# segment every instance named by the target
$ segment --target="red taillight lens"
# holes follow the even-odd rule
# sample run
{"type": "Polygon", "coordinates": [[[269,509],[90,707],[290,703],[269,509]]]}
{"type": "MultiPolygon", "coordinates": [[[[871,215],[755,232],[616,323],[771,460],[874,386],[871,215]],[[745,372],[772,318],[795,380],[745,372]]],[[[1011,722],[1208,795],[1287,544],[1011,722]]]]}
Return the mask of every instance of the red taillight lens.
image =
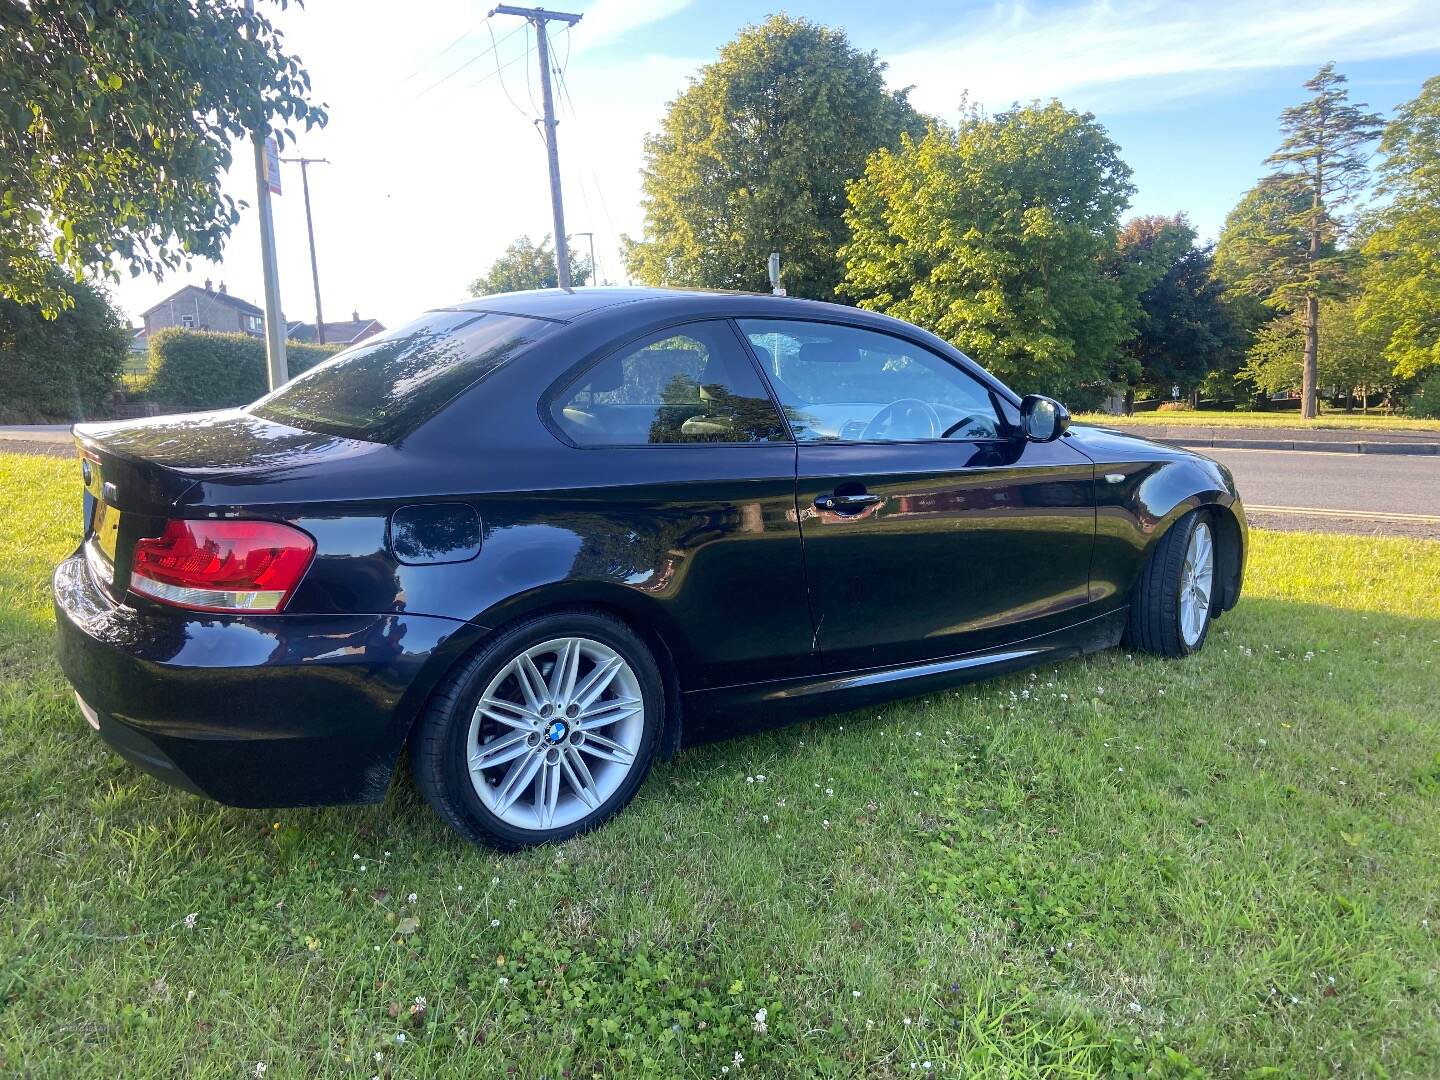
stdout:
{"type": "Polygon", "coordinates": [[[280,612],[307,570],[315,549],[313,538],[298,529],[274,522],[249,521],[170,520],[159,537],[141,538],[135,545],[129,587],[137,593],[170,604],[200,610],[223,612],[280,612]]]}

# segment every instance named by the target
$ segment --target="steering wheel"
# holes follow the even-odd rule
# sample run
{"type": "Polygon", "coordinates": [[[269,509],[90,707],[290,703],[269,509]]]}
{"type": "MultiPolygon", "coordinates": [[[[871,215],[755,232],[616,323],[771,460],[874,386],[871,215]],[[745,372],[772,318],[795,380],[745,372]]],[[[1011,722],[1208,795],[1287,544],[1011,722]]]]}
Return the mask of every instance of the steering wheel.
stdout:
{"type": "Polygon", "coordinates": [[[861,438],[865,440],[882,438],[887,434],[887,430],[898,421],[907,421],[918,418],[923,419],[928,429],[928,433],[908,436],[918,438],[937,438],[940,434],[942,421],[936,410],[927,402],[914,398],[898,399],[883,407],[865,426],[861,438]]]}
{"type": "Polygon", "coordinates": [[[958,431],[963,429],[972,422],[979,420],[980,418],[974,415],[966,415],[943,431],[940,438],[948,438],[958,431]]]}

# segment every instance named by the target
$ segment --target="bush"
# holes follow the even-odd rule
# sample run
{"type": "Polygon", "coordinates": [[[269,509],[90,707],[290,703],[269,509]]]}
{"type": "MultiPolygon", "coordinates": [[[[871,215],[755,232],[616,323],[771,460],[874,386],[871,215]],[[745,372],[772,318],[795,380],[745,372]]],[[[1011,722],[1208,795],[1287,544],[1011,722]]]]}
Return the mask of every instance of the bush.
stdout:
{"type": "Polygon", "coordinates": [[[1407,410],[1409,415],[1417,418],[1440,419],[1440,368],[1437,368],[1421,381],[1416,390],[1409,399],[1407,410]]]}
{"type": "Polygon", "coordinates": [[[1156,411],[1161,412],[1182,412],[1191,410],[1188,401],[1182,400],[1180,401],[1164,401],[1158,405],[1156,411]]]}
{"type": "MultiPolygon", "coordinates": [[[[266,393],[268,388],[265,339],[241,333],[220,333],[169,328],[152,335],[150,345],[148,398],[167,407],[202,409],[238,407],[251,403],[266,393]]],[[[287,366],[291,377],[314,366],[343,348],[338,345],[313,345],[287,342],[287,366]]]]}
{"type": "Polygon", "coordinates": [[[77,283],[56,271],[53,277],[74,303],[52,320],[43,317],[38,307],[0,300],[0,423],[69,422],[99,415],[114,387],[127,354],[129,333],[103,292],[86,282],[77,283]]]}

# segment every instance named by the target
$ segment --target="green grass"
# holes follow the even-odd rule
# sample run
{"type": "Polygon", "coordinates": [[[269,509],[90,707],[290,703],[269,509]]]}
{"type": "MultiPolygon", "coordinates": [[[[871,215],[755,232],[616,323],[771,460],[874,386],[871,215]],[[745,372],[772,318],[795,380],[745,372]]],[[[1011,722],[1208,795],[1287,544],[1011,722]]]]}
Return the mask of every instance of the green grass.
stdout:
{"type": "Polygon", "coordinates": [[[1315,420],[1302,420],[1296,412],[1281,413],[1186,411],[1148,412],[1122,417],[1101,413],[1079,413],[1076,418],[1079,422],[1105,424],[1240,427],[1271,427],[1408,432],[1440,432],[1440,420],[1378,414],[1347,413],[1342,411],[1327,411],[1315,420]]]}
{"type": "Polygon", "coordinates": [[[1440,711],[1440,544],[1257,532],[1245,598],[1199,656],[1177,664],[1115,652],[931,697],[686,753],[658,766],[634,805],[601,832],[512,858],[464,847],[440,826],[404,781],[381,807],[262,813],[225,809],[163,787],[107,753],[84,725],[50,655],[49,570],[73,543],[80,502],[76,467],[65,460],[0,455],[0,1048],[0,1075],[252,1077],[259,1061],[273,1077],[722,1077],[907,1076],[979,1077],[1440,1075],[1440,711]]]}

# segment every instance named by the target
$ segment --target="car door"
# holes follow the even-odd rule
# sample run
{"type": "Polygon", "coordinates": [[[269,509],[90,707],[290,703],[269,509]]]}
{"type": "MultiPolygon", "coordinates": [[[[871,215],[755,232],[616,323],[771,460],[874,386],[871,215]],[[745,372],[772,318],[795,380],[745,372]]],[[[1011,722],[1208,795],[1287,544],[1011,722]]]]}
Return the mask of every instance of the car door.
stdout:
{"type": "MultiPolygon", "coordinates": [[[[546,410],[555,431],[578,452],[564,455],[566,480],[536,500],[534,521],[552,529],[560,522],[581,541],[563,571],[572,582],[618,584],[636,595],[636,610],[652,613],[669,649],[682,659],[687,690],[799,675],[812,669],[814,644],[794,498],[795,446],[749,352],[728,318],[674,324],[620,345],[570,378],[551,399],[546,410]]],[[[517,533],[516,544],[529,547],[533,541],[517,533]]]]}
{"type": "Polygon", "coordinates": [[[905,663],[981,649],[1039,634],[1084,617],[1076,611],[1088,602],[1089,567],[1094,539],[1094,466],[1064,439],[1040,444],[1016,437],[993,390],[959,364],[915,341],[859,326],[790,320],[747,319],[739,321],[798,439],[797,504],[816,641],[826,667],[835,670],[905,663]]]}

